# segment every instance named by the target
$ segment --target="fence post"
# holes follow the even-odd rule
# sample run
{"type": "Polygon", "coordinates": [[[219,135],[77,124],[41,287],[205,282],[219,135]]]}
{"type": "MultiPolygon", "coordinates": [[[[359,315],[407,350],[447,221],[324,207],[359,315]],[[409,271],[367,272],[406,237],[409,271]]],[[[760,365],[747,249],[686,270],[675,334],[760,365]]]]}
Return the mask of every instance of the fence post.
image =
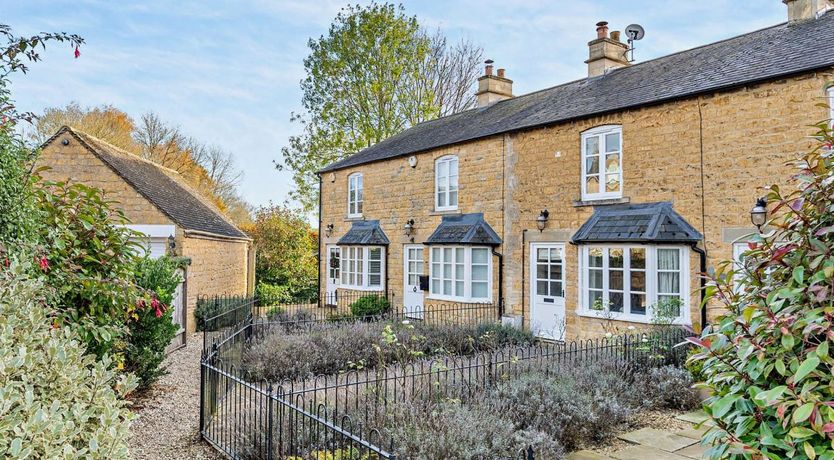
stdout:
{"type": "Polygon", "coordinates": [[[200,435],[202,438],[205,425],[204,416],[205,418],[205,375],[206,371],[205,364],[205,347],[202,353],[200,364],[200,408],[199,425],[200,435]]]}
{"type": "Polygon", "coordinates": [[[267,460],[272,460],[273,458],[273,390],[272,384],[269,384],[267,389],[268,397],[268,408],[267,415],[268,413],[267,428],[267,460]]]}

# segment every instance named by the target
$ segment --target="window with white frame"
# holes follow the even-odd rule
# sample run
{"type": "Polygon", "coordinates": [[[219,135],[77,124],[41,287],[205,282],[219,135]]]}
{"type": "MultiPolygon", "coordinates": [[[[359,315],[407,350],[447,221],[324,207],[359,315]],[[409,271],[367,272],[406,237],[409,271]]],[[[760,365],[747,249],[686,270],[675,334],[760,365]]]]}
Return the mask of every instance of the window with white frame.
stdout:
{"type": "Polygon", "coordinates": [[[444,156],[435,161],[435,207],[437,211],[452,210],[456,210],[458,206],[458,156],[444,156]]]}
{"type": "Polygon", "coordinates": [[[363,212],[363,175],[360,173],[354,173],[348,177],[348,217],[360,217],[363,212]]]}
{"type": "Polygon", "coordinates": [[[582,168],[582,175],[581,194],[583,200],[608,199],[622,197],[622,128],[618,125],[610,125],[594,128],[581,134],[582,168]]]}
{"type": "Polygon", "coordinates": [[[430,255],[430,298],[445,300],[472,302],[491,302],[492,263],[489,248],[481,247],[447,246],[436,246],[431,248],[430,255]]]}
{"type": "Polygon", "coordinates": [[[640,322],[650,322],[659,304],[666,308],[666,315],[674,316],[678,322],[689,322],[685,307],[688,303],[688,262],[686,249],[681,247],[665,247],[630,245],[612,245],[608,246],[584,246],[580,250],[583,275],[580,304],[582,313],[640,322]]]}
{"type": "Polygon", "coordinates": [[[384,270],[384,248],[377,246],[342,246],[341,251],[341,287],[350,289],[363,290],[381,290],[384,270]]]}

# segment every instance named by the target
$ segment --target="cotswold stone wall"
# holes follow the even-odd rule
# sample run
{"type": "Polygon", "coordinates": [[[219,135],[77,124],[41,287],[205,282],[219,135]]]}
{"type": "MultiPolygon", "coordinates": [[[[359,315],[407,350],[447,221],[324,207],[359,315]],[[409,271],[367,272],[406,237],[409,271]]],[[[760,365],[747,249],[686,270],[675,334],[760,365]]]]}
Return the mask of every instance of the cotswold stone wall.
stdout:
{"type": "Polygon", "coordinates": [[[187,292],[188,330],[189,334],[195,331],[196,325],[193,314],[196,307],[197,296],[230,295],[247,295],[248,259],[248,253],[252,245],[246,241],[238,241],[199,236],[184,236],[179,232],[178,237],[178,253],[191,259],[191,263],[187,270],[187,292]]]}
{"type": "MultiPolygon", "coordinates": [[[[362,171],[365,176],[365,219],[379,219],[392,243],[388,254],[390,288],[402,299],[402,245],[408,242],[401,230],[407,219],[414,219],[417,230],[413,242],[422,243],[439,223],[440,216],[433,212],[434,159],[453,152],[460,156],[460,212],[482,212],[505,243],[496,250],[504,254],[504,297],[507,311],[522,315],[528,325],[530,308],[530,242],[565,242],[567,337],[593,336],[603,332],[603,321],[578,316],[578,248],[568,241],[593,211],[593,207],[576,201],[580,200],[581,132],[604,124],[622,125],[623,171],[623,196],[631,203],[672,201],[675,211],[705,235],[708,268],[732,257],[732,240],[755,230],[749,222],[749,211],[764,186],[774,183],[787,184],[793,168],[784,164],[813,146],[811,125],[829,117],[822,88],[834,75],[828,71],[799,76],[587,119],[493,137],[418,154],[418,167],[410,169],[406,156],[322,175],[322,226],[335,225],[331,238],[323,238],[322,251],[347,231],[347,174],[362,171]],[[545,207],[551,214],[545,232],[536,230],[536,218],[545,207]]],[[[690,250],[689,265],[690,310],[693,323],[699,323],[699,256],[690,250]]],[[[498,258],[494,258],[493,298],[497,299],[498,258]]],[[[630,324],[618,321],[608,325],[624,328],[630,324]]],[[[423,273],[429,273],[427,248],[423,273]]],[[[716,305],[709,306],[710,318],[716,314],[716,305]]]]}

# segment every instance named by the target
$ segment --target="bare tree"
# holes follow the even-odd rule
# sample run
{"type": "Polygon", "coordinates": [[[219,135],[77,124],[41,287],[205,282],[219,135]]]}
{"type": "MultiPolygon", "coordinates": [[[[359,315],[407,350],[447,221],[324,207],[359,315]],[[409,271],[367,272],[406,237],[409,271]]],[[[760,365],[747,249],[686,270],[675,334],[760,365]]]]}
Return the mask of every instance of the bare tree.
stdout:
{"type": "Polygon", "coordinates": [[[181,133],[179,127],[170,125],[161,120],[155,113],[149,112],[141,116],[134,132],[134,138],[140,149],[140,155],[146,159],[186,175],[190,173],[193,167],[193,163],[186,152],[186,144],[191,141],[181,133]]]}
{"type": "Polygon", "coordinates": [[[465,38],[451,45],[447,38],[439,29],[432,34],[427,36],[429,40],[431,52],[421,64],[421,74],[427,76],[419,81],[430,88],[434,96],[435,103],[439,110],[439,116],[447,116],[473,107],[476,100],[475,96],[476,82],[479,75],[479,65],[482,60],[483,49],[465,38]]]}
{"type": "Polygon", "coordinates": [[[189,144],[187,148],[192,159],[206,171],[212,194],[227,202],[232,200],[236,197],[237,189],[243,177],[243,172],[237,169],[234,160],[234,156],[220,147],[215,145],[207,145],[192,140],[189,144]]]}

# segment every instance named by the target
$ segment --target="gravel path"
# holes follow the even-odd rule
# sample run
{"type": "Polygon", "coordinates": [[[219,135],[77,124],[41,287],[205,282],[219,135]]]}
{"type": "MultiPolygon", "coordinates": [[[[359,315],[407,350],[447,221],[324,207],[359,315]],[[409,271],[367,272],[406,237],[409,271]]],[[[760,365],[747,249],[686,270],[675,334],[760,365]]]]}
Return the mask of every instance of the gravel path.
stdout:
{"type": "Polygon", "coordinates": [[[222,459],[221,455],[207,444],[201,441],[199,435],[199,366],[202,343],[202,335],[198,333],[187,338],[187,346],[172,353],[165,361],[169,374],[164,376],[145,394],[134,402],[134,409],[138,416],[131,429],[130,449],[133,459],[222,459]]]}

